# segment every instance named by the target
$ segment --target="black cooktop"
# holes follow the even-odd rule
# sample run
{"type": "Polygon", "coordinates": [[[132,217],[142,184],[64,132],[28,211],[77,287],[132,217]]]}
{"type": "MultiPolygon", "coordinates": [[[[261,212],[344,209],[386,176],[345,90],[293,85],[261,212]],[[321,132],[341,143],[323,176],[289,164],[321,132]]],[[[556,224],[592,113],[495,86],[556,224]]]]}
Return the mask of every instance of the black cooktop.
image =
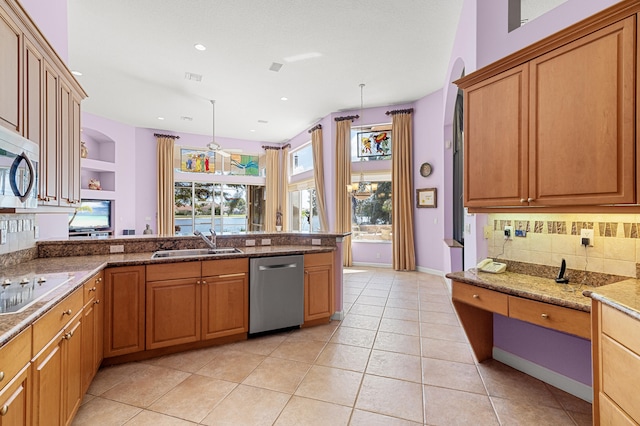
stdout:
{"type": "Polygon", "coordinates": [[[69,281],[73,276],[57,274],[59,275],[49,275],[37,277],[4,278],[0,279],[0,315],[20,312],[35,302],[61,285],[69,281]]]}

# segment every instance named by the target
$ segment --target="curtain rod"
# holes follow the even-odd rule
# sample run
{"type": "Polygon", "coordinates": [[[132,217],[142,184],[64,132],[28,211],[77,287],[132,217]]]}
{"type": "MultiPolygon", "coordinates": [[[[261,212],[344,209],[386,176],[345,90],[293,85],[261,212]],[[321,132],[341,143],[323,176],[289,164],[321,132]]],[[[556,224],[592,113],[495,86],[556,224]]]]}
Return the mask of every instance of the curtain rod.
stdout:
{"type": "Polygon", "coordinates": [[[353,115],[349,116],[341,117],[336,117],[334,120],[337,122],[348,120],[360,119],[359,118],[361,117],[358,115],[353,115]]]}
{"type": "Polygon", "coordinates": [[[291,146],[290,144],[285,144],[287,145],[279,146],[267,146],[263,145],[262,148],[266,150],[282,150],[288,148],[292,147],[291,146]]]}
{"type": "Polygon", "coordinates": [[[384,114],[389,115],[401,114],[405,113],[410,114],[413,112],[413,108],[407,108],[409,109],[404,109],[388,111],[384,114]]]}
{"type": "Polygon", "coordinates": [[[312,133],[313,131],[322,129],[322,125],[321,124],[317,124],[317,125],[308,130],[308,133],[312,133]]]}
{"type": "Polygon", "coordinates": [[[157,137],[162,137],[174,139],[180,139],[180,136],[170,135],[154,133],[154,136],[157,137]]]}

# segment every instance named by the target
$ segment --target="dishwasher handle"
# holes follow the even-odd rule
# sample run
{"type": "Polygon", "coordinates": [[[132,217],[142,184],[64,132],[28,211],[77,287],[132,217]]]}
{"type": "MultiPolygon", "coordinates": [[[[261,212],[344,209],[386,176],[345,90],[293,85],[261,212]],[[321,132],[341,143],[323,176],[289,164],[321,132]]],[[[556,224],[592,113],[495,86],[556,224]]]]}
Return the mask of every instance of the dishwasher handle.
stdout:
{"type": "Polygon", "coordinates": [[[261,265],[258,267],[260,271],[268,270],[281,269],[290,268],[294,268],[298,267],[298,263],[291,263],[289,264],[268,265],[261,265]]]}

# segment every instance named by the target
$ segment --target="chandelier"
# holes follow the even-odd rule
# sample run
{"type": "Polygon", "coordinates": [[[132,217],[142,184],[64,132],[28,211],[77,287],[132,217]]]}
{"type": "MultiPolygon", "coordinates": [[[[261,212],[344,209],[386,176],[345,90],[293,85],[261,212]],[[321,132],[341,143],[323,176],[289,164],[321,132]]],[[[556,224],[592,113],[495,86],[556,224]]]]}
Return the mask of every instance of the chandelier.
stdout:
{"type": "MultiPolygon", "coordinates": [[[[377,189],[377,183],[372,183],[364,181],[364,175],[362,171],[362,165],[360,168],[360,179],[358,183],[354,184],[347,184],[346,189],[348,194],[361,201],[370,198],[377,189]]],[[[362,83],[360,85],[361,96],[360,109],[360,119],[363,120],[363,89],[366,84],[362,83]]]]}

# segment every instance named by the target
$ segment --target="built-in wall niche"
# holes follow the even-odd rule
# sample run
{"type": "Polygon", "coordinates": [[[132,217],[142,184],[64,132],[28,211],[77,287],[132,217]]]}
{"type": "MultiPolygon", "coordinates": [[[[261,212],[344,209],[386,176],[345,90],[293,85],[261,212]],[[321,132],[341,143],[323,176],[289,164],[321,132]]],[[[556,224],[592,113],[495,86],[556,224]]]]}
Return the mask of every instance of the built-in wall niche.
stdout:
{"type": "Polygon", "coordinates": [[[92,198],[111,199],[115,199],[116,182],[115,175],[115,141],[101,132],[88,128],[83,128],[81,139],[86,149],[86,155],[81,160],[81,195],[83,199],[92,198]],[[95,186],[99,183],[99,189],[95,186]]]}

